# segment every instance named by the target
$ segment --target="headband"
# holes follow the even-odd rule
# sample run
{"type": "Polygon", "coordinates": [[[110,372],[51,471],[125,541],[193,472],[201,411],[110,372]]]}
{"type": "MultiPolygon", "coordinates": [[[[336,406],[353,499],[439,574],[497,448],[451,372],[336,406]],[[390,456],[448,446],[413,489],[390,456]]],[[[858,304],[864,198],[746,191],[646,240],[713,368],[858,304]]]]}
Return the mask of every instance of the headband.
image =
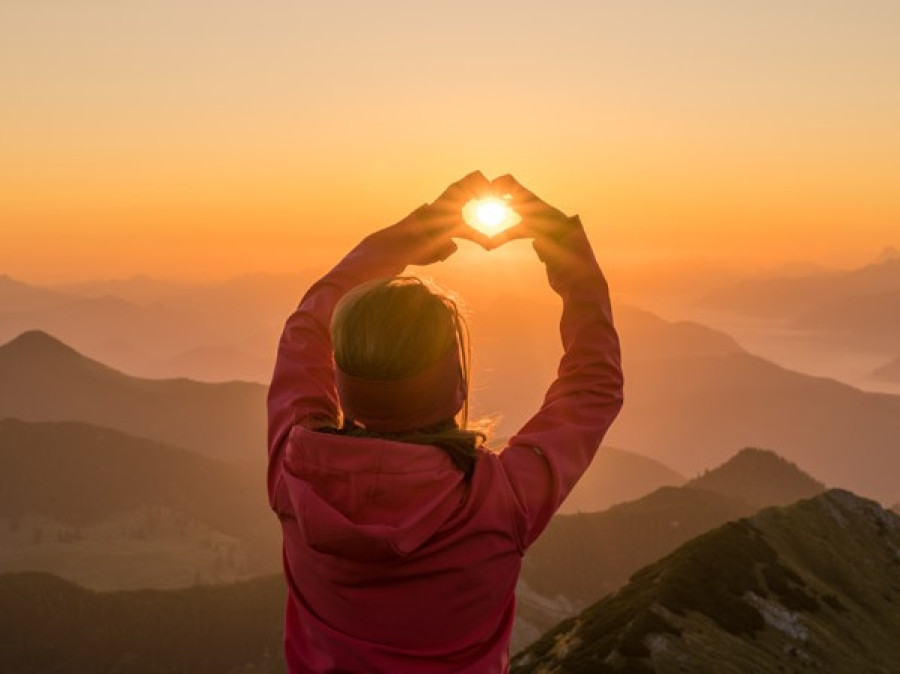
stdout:
{"type": "Polygon", "coordinates": [[[417,374],[398,380],[375,380],[353,376],[335,367],[335,381],[342,407],[346,416],[363,424],[367,429],[383,432],[408,431],[426,427],[455,416],[463,406],[467,393],[459,358],[458,349],[455,345],[441,359],[417,374]]]}

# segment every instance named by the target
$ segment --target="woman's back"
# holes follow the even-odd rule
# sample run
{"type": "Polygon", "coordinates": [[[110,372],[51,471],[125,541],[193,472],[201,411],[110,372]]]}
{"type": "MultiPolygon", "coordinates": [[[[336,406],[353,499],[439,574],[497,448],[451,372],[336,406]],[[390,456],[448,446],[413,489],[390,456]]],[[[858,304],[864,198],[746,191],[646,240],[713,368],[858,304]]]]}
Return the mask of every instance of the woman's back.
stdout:
{"type": "MultiPolygon", "coordinates": [[[[437,216],[414,215],[367,238],[308,291],[285,325],[269,395],[269,498],[283,526],[288,599],[285,627],[286,659],[290,672],[505,672],[515,606],[515,585],[524,552],[540,533],[589,464],[622,404],[622,378],[618,340],[613,324],[607,286],[579,221],[548,207],[510,178],[494,181],[515,192],[551,285],[564,301],[560,327],[565,353],[541,407],[499,454],[472,445],[469,455],[456,450],[478,435],[463,428],[441,435],[465,407],[468,381],[465,355],[456,336],[436,350],[422,371],[401,379],[368,379],[334,366],[330,324],[337,305],[351,290],[372,279],[399,274],[407,264],[438,260],[455,250],[437,216]],[[414,440],[423,437],[436,438],[427,445],[414,440]]],[[[445,193],[468,181],[487,181],[474,173],[445,193]]],[[[375,359],[393,343],[382,339],[383,347],[371,356],[375,359]]],[[[365,329],[352,333],[365,340],[365,329]]]]}
{"type": "Polygon", "coordinates": [[[357,438],[305,430],[295,433],[286,460],[286,482],[297,519],[283,518],[286,569],[292,590],[290,600],[296,619],[287,621],[287,649],[296,649],[296,661],[321,663],[308,671],[363,671],[408,672],[443,671],[503,672],[514,611],[514,589],[521,563],[521,548],[516,535],[514,498],[497,455],[481,450],[471,479],[467,481],[448,457],[433,447],[386,440],[357,438]],[[291,635],[310,622],[318,622],[319,644],[301,639],[292,644],[291,635]],[[340,624],[340,632],[323,628],[340,624]]]}

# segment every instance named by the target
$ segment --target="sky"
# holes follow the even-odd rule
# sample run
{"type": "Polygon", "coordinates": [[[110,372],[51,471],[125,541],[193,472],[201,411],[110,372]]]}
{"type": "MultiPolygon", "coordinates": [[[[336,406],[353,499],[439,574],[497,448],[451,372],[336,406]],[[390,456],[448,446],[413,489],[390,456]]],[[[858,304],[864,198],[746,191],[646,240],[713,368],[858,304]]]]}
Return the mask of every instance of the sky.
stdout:
{"type": "Polygon", "coordinates": [[[900,13],[897,1],[767,0],[748,2],[713,0],[455,2],[231,0],[0,0],[0,273],[37,284],[144,274],[182,279],[211,279],[258,271],[284,272],[332,263],[361,237],[435,198],[449,182],[476,168],[491,176],[509,172],[560,209],[581,215],[602,261],[621,266],[713,262],[747,268],[800,260],[847,267],[866,262],[887,245],[900,245],[900,13]]]}

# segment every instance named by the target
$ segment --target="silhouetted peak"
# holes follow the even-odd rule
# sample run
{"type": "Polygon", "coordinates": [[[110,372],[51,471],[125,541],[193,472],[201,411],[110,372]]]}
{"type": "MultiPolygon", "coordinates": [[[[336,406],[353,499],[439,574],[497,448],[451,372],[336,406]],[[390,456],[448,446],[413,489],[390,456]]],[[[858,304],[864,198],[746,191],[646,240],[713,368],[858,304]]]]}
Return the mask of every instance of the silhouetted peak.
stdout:
{"type": "Polygon", "coordinates": [[[710,472],[710,474],[717,472],[739,471],[749,467],[761,467],[781,471],[788,471],[806,475],[795,464],[787,460],[774,451],[767,449],[755,447],[745,447],[722,465],[710,472]]]}
{"type": "Polygon", "coordinates": [[[795,468],[797,467],[772,450],[755,447],[744,447],[733,457],[722,466],[734,465],[751,462],[756,463],[766,463],[783,467],[788,466],[795,468]]]}
{"type": "Polygon", "coordinates": [[[727,495],[741,498],[752,504],[771,504],[786,505],[802,498],[808,498],[826,490],[824,485],[773,451],[747,446],[725,463],[718,467],[689,482],[687,486],[714,491],[727,495]]]}
{"type": "Polygon", "coordinates": [[[0,347],[0,354],[13,355],[18,358],[37,358],[41,359],[54,358],[84,359],[85,357],[68,345],[46,332],[39,330],[31,330],[22,333],[4,345],[0,347]]]}

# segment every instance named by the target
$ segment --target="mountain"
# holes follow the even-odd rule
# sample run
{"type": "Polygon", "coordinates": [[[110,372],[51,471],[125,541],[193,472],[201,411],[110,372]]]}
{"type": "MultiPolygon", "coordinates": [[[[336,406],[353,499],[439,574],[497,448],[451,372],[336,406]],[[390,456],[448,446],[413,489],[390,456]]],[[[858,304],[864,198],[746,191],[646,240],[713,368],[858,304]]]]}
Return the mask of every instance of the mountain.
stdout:
{"type": "Polygon", "coordinates": [[[900,383],[900,356],[898,356],[873,371],[870,376],[875,379],[893,382],[900,383]]]}
{"type": "MultiPolygon", "coordinates": [[[[553,381],[562,351],[557,320],[551,317],[558,313],[558,305],[543,304],[530,298],[506,295],[494,302],[480,308],[471,324],[475,357],[475,407],[478,412],[501,413],[496,433],[500,437],[507,437],[515,433],[541,405],[546,387],[553,381]],[[520,324],[523,316],[529,316],[542,312],[547,318],[529,322],[528,330],[516,330],[510,338],[511,327],[520,324]]],[[[629,375],[629,364],[634,361],[664,362],[668,359],[685,357],[716,358],[746,353],[730,336],[702,325],[685,321],[666,321],[652,313],[633,307],[616,305],[615,320],[622,345],[626,380],[626,410],[633,390],[629,375]]],[[[619,443],[611,443],[644,454],[640,447],[619,443]]],[[[657,455],[653,459],[668,464],[667,458],[657,455]]],[[[649,426],[653,424],[652,417],[645,420],[649,426]]]]}
{"type": "Polygon", "coordinates": [[[794,464],[784,459],[774,452],[757,448],[745,448],[726,463],[686,483],[686,487],[711,491],[739,499],[751,505],[760,507],[790,504],[802,498],[808,498],[825,491],[825,485],[811,477],[794,464]]]}
{"type": "Polygon", "coordinates": [[[280,568],[280,529],[268,506],[262,474],[106,428],[73,422],[34,423],[8,419],[0,421],[0,538],[0,572],[43,570],[96,589],[121,589],[141,587],[168,588],[274,572],[280,568]]]}
{"type": "Polygon", "coordinates": [[[636,499],[649,493],[662,486],[677,486],[685,483],[685,478],[660,462],[623,450],[602,446],[586,472],[560,508],[560,513],[594,512],[604,510],[616,504],[636,499]]]}
{"type": "Polygon", "coordinates": [[[825,488],[793,465],[770,452],[746,448],[720,467],[681,487],[665,487],[634,501],[617,505],[599,513],[556,516],[525,556],[518,591],[519,597],[517,622],[514,631],[514,646],[522,647],[558,620],[573,614],[624,584],[635,571],[669,553],[685,542],[728,521],[752,514],[761,507],[793,502],[821,491],[825,488]]]}
{"type": "Polygon", "coordinates": [[[168,376],[190,376],[196,374],[197,356],[189,353],[196,348],[231,349],[246,356],[235,362],[223,357],[215,361],[216,369],[209,373],[209,357],[200,366],[205,379],[220,381],[243,379],[266,381],[270,375],[277,339],[286,317],[296,305],[312,275],[254,274],[215,283],[188,283],[159,280],[140,276],[123,280],[87,282],[44,289],[0,276],[0,341],[8,341],[24,331],[39,330],[52,334],[87,355],[128,373],[156,378],[168,376]],[[183,364],[188,368],[184,371],[173,369],[183,364]]]}
{"type": "Polygon", "coordinates": [[[85,357],[48,334],[30,330],[0,348],[0,418],[11,417],[33,421],[79,420],[184,448],[218,459],[260,465],[265,459],[265,386],[239,382],[214,384],[196,382],[184,379],[152,380],[131,377],[85,357]]]}
{"type": "Polygon", "coordinates": [[[792,320],[794,326],[817,336],[824,336],[831,340],[842,344],[873,349],[894,349],[900,340],[900,288],[890,290],[835,298],[824,298],[808,309],[796,313],[792,320]]]}
{"type": "Polygon", "coordinates": [[[0,661],[5,672],[20,674],[107,672],[127,672],[131,674],[219,674],[224,672],[254,674],[282,674],[285,670],[282,649],[284,586],[282,577],[266,577],[225,586],[192,588],[174,591],[139,591],[100,593],[84,589],[49,575],[35,573],[0,575],[0,635],[0,661]]]}
{"type": "Polygon", "coordinates": [[[175,298],[182,297],[206,286],[206,284],[183,282],[173,280],[156,278],[143,274],[138,274],[127,278],[92,280],[62,284],[51,286],[51,289],[71,295],[86,298],[95,298],[107,296],[113,296],[139,304],[166,303],[175,298]]]}
{"type": "MultiPolygon", "coordinates": [[[[795,372],[748,353],[727,335],[696,323],[668,321],[645,311],[616,305],[614,312],[622,346],[625,381],[625,406],[603,441],[661,462],[683,475],[694,475],[726,460],[730,453],[743,446],[767,447],[814,473],[821,481],[890,503],[897,499],[893,475],[900,474],[900,453],[894,451],[900,439],[900,396],[866,392],[831,379],[795,372]]],[[[543,393],[553,379],[561,350],[556,324],[550,320],[534,321],[512,340],[503,332],[538,309],[512,296],[475,316],[472,327],[476,348],[475,413],[502,411],[495,434],[501,439],[514,433],[541,405],[543,393]]]]}
{"type": "MultiPolygon", "coordinates": [[[[40,303],[30,302],[16,310],[9,306],[0,304],[0,340],[7,341],[23,332],[36,329],[53,334],[82,350],[98,353],[107,361],[105,346],[109,344],[129,344],[133,350],[149,352],[158,358],[183,349],[200,341],[214,339],[215,335],[211,327],[205,324],[212,322],[189,312],[175,310],[161,304],[141,305],[110,295],[88,298],[57,294],[52,303],[40,303]]],[[[45,292],[35,287],[34,291],[45,292]]]]}
{"type": "Polygon", "coordinates": [[[882,255],[872,263],[852,270],[836,270],[821,272],[799,277],[777,277],[745,280],[716,290],[705,297],[699,304],[705,307],[751,315],[790,318],[812,307],[828,301],[879,294],[900,289],[900,257],[882,255]]]}
{"type": "Polygon", "coordinates": [[[753,446],[771,448],[789,460],[806,467],[829,486],[839,486],[889,503],[896,499],[895,475],[900,474],[900,454],[895,450],[900,439],[900,396],[865,392],[830,379],[796,373],[746,353],[689,356],[654,359],[626,356],[625,365],[626,388],[624,408],[604,440],[609,444],[624,447],[669,464],[678,471],[691,475],[723,460],[728,447],[753,446]],[[681,448],[673,456],[672,447],[681,448]]]}
{"type": "Polygon", "coordinates": [[[770,319],[781,329],[789,328],[820,340],[861,348],[878,349],[893,348],[900,338],[900,259],[890,247],[870,264],[853,270],[821,272],[799,277],[779,277],[748,280],[714,291],[697,304],[702,308],[770,319]]]}
{"type": "Polygon", "coordinates": [[[216,313],[243,317],[250,313],[259,316],[282,315],[286,318],[287,313],[296,305],[305,289],[316,277],[315,270],[305,270],[295,274],[249,273],[219,281],[207,282],[190,282],[160,279],[139,275],[123,279],[97,280],[55,286],[53,290],[85,298],[97,298],[107,296],[114,296],[139,305],[161,304],[177,310],[212,314],[216,313]]]}
{"type": "Polygon", "coordinates": [[[49,310],[69,303],[77,299],[65,293],[30,285],[14,279],[5,275],[0,275],[0,305],[3,313],[20,313],[43,310],[49,310]]]}
{"type": "Polygon", "coordinates": [[[670,555],[636,573],[624,588],[556,627],[514,658],[511,672],[617,672],[731,674],[788,671],[849,672],[894,672],[900,657],[900,613],[895,609],[900,599],[900,517],[848,492],[834,490],[787,507],[767,509],[750,518],[727,524],[687,543],[670,555]]]}

